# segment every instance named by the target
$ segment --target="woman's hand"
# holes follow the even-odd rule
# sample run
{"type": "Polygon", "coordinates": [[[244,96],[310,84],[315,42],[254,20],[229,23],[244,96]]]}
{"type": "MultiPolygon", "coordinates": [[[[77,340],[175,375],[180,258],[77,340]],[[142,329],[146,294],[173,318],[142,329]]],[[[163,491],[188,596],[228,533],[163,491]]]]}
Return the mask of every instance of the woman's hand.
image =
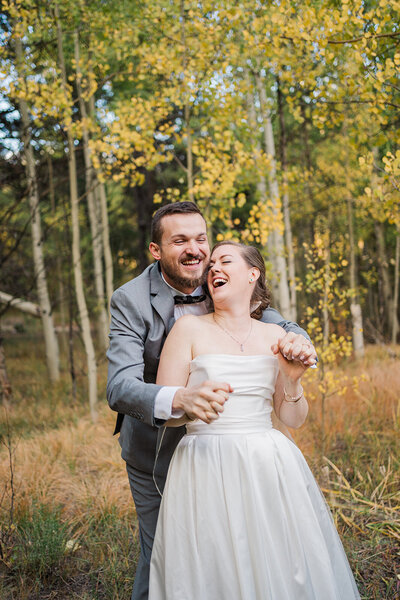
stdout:
{"type": "Polygon", "coordinates": [[[316,364],[316,353],[314,348],[310,342],[303,336],[299,334],[295,334],[291,332],[283,336],[274,344],[271,347],[272,352],[278,357],[280,370],[285,379],[295,382],[299,380],[310,365],[316,364]]]}
{"type": "Polygon", "coordinates": [[[289,360],[283,356],[279,351],[277,354],[278,359],[280,371],[284,379],[290,382],[296,383],[300,380],[304,373],[309,367],[302,362],[298,360],[289,360]]]}

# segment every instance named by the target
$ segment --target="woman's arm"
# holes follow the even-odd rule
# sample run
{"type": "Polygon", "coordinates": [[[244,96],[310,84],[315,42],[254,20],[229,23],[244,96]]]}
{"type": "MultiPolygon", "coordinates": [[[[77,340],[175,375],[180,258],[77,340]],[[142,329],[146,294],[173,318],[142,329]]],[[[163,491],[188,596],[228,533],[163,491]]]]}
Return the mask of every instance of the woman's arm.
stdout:
{"type": "Polygon", "coordinates": [[[287,360],[280,350],[280,340],[285,335],[283,330],[278,333],[276,343],[272,345],[272,349],[277,357],[279,362],[279,369],[280,369],[276,383],[274,397],[273,397],[275,413],[279,420],[287,427],[296,428],[300,427],[304,422],[308,413],[308,403],[302,392],[301,378],[308,367],[300,360],[287,360]]]}
{"type": "MultiPolygon", "coordinates": [[[[296,380],[287,377],[281,370],[277,379],[274,396],[274,409],[279,420],[285,425],[295,429],[300,427],[305,422],[308,412],[308,403],[302,391],[302,387],[300,382],[300,378],[296,380]]],[[[286,361],[290,363],[295,361],[286,361]]]]}
{"type": "MultiPolygon", "coordinates": [[[[174,325],[166,339],[161,355],[157,375],[156,384],[164,386],[180,386],[185,387],[189,377],[189,368],[192,357],[192,341],[191,330],[193,326],[193,316],[187,315],[180,318],[174,325]]],[[[178,427],[187,423],[190,420],[185,413],[181,418],[172,418],[165,422],[165,426],[178,427]]]]}
{"type": "Polygon", "coordinates": [[[201,318],[193,315],[186,315],[178,319],[167,338],[161,354],[157,377],[157,384],[169,386],[182,386],[175,394],[173,401],[173,409],[182,411],[186,414],[179,418],[172,418],[165,422],[166,426],[176,427],[198,418],[208,424],[217,419],[232,388],[228,383],[212,381],[206,381],[199,385],[188,388],[186,387],[189,376],[190,363],[193,357],[192,351],[193,343],[197,336],[201,336],[201,318]]]}

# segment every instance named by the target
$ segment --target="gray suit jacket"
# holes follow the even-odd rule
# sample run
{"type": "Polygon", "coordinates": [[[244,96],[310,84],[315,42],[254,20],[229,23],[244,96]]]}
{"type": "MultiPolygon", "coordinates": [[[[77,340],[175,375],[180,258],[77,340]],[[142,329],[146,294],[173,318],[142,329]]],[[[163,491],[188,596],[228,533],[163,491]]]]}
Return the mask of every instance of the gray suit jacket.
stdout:
{"type": "MultiPolygon", "coordinates": [[[[165,339],[174,322],[174,301],[172,289],[164,283],[157,262],[144,269],[143,273],[125,284],[115,291],[111,300],[111,316],[110,343],[107,355],[109,361],[107,391],[107,397],[110,407],[119,413],[115,433],[120,432],[119,440],[122,450],[122,458],[132,466],[147,473],[154,472],[159,484],[163,486],[170,459],[177,444],[185,432],[185,427],[160,429],[164,421],[154,419],[154,400],[161,386],[155,384],[159,359],[165,339]],[[162,444],[155,462],[162,434],[162,444]]],[[[262,320],[266,322],[276,323],[288,330],[308,336],[297,324],[283,319],[279,312],[273,309],[265,309],[262,320]]]]}

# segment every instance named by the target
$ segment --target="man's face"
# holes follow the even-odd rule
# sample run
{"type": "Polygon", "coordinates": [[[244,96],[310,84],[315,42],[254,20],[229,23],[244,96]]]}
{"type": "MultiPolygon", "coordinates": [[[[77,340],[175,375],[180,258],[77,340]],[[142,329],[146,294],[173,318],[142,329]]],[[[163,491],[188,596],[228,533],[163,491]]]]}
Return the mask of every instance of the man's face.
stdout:
{"type": "Polygon", "coordinates": [[[207,237],[205,221],[201,215],[194,213],[168,215],[162,218],[161,224],[162,228],[162,237],[159,245],[152,242],[149,248],[153,257],[160,261],[161,269],[166,281],[175,288],[185,293],[190,293],[204,281],[204,275],[208,266],[210,251],[207,237]]]}

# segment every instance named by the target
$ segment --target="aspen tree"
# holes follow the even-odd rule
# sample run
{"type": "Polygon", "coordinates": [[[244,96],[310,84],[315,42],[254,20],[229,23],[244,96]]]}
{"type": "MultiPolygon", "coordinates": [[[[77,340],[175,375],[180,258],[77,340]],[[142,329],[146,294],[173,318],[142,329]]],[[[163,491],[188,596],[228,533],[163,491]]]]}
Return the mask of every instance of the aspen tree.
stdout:
{"type": "MultiPolygon", "coordinates": [[[[27,183],[27,189],[31,218],[31,223],[33,258],[37,292],[41,315],[45,343],[47,364],[50,381],[57,381],[60,375],[59,370],[59,350],[57,337],[55,331],[51,306],[48,289],[45,262],[44,263],[43,242],[41,229],[40,206],[34,155],[31,142],[31,129],[27,102],[21,93],[19,101],[19,109],[21,114],[23,151],[24,151],[27,183]]],[[[21,39],[16,36],[14,42],[20,81],[24,86],[23,63],[24,58],[21,39]]]]}
{"type": "Polygon", "coordinates": [[[98,324],[98,337],[101,349],[106,350],[108,346],[108,318],[105,307],[105,299],[103,275],[102,252],[102,244],[101,227],[99,222],[95,191],[96,181],[96,175],[93,167],[89,145],[88,115],[86,109],[84,97],[83,98],[81,63],[78,32],[75,30],[73,35],[76,76],[76,85],[81,116],[82,138],[85,169],[85,184],[91,232],[96,300],[96,307],[95,311],[98,324]]]}
{"type": "MultiPolygon", "coordinates": [[[[97,368],[94,345],[91,334],[90,321],[85,297],[81,258],[80,245],[79,206],[75,152],[73,134],[72,136],[71,124],[67,124],[66,128],[66,132],[68,144],[68,162],[71,209],[72,239],[72,253],[75,287],[76,297],[78,308],[83,340],[87,359],[89,404],[91,415],[93,421],[97,420],[97,368]]],[[[55,7],[55,15],[57,31],[57,43],[59,63],[62,79],[62,83],[65,94],[67,94],[67,81],[63,49],[62,30],[58,4],[56,2],[55,7]]]]}

